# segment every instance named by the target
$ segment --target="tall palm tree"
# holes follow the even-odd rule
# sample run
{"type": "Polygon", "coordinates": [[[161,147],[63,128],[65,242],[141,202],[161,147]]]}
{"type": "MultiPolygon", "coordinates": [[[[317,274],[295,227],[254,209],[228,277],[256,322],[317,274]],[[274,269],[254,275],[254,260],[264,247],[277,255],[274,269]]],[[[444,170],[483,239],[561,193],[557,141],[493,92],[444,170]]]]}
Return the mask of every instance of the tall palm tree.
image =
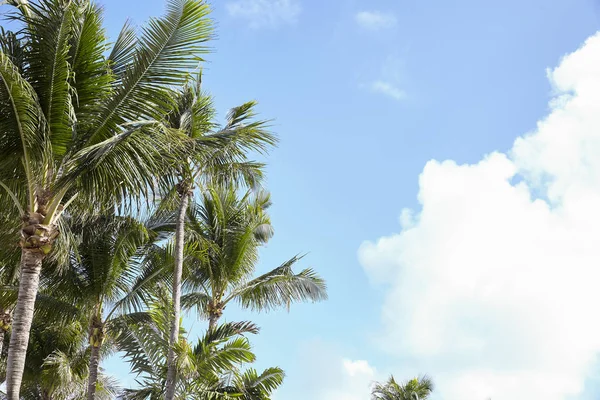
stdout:
{"type": "Polygon", "coordinates": [[[296,301],[319,301],[327,298],[326,283],[311,269],[305,269],[295,274],[292,267],[301,257],[293,257],[278,267],[256,278],[252,278],[258,259],[258,248],[272,237],[273,231],[267,211],[270,204],[270,196],[264,192],[259,192],[253,195],[250,191],[239,197],[234,187],[212,186],[204,191],[199,202],[190,210],[188,227],[190,247],[184,284],[187,293],[182,297],[182,304],[187,308],[194,307],[209,320],[209,328],[215,328],[225,308],[232,301],[238,302],[242,307],[258,311],[287,306],[296,301]]]}
{"type": "MultiPolygon", "coordinates": [[[[157,221],[150,219],[144,223],[133,218],[112,215],[87,219],[84,223],[72,224],[70,232],[75,238],[70,243],[78,245],[72,248],[66,263],[51,262],[46,265],[41,276],[40,290],[37,295],[33,326],[25,369],[22,397],[33,396],[36,392],[46,398],[64,396],[69,399],[75,392],[91,399],[96,398],[97,389],[106,388],[107,378],[102,376],[99,365],[102,358],[110,353],[114,345],[112,341],[112,327],[123,319],[140,321],[147,318],[143,312],[125,313],[131,306],[135,306],[149,296],[154,282],[165,278],[164,271],[154,270],[154,266],[143,262],[142,255],[163,238],[151,230],[157,221]]],[[[5,287],[0,292],[0,308],[11,308],[16,301],[16,288],[5,287]]],[[[109,392],[99,392],[101,398],[109,392]]]]}
{"type": "MultiPolygon", "coordinates": [[[[88,363],[90,352],[86,342],[86,328],[78,321],[72,321],[68,323],[49,323],[48,318],[34,318],[21,392],[21,398],[25,400],[46,400],[81,399],[85,397],[89,372],[88,363]]],[[[114,399],[119,389],[114,379],[101,373],[98,386],[99,399],[114,399]]]]}
{"type": "Polygon", "coordinates": [[[45,284],[45,289],[75,309],[80,318],[87,322],[88,330],[87,337],[89,341],[87,399],[91,400],[95,398],[100,361],[103,355],[102,350],[106,338],[111,339],[111,329],[120,319],[145,318],[144,313],[124,313],[129,306],[147,297],[153,283],[164,276],[149,268],[143,261],[143,254],[152,248],[161,237],[150,230],[151,218],[147,224],[130,217],[112,216],[102,216],[86,221],[83,225],[72,227],[79,241],[78,249],[74,249],[65,272],[51,276],[45,284]]]}
{"type": "Polygon", "coordinates": [[[423,400],[428,399],[434,388],[433,382],[428,376],[419,377],[411,379],[403,383],[398,383],[392,375],[385,383],[376,383],[372,390],[372,400],[423,400]]]}
{"type": "Polygon", "coordinates": [[[167,387],[165,399],[172,400],[175,392],[176,369],[175,362],[175,346],[178,336],[180,311],[181,286],[185,240],[185,226],[187,210],[196,185],[207,180],[226,181],[243,181],[250,184],[256,184],[262,176],[262,165],[248,160],[247,155],[249,151],[265,152],[268,147],[275,144],[275,137],[266,130],[266,122],[258,120],[253,120],[255,103],[249,102],[230,110],[225,127],[219,128],[213,119],[215,114],[210,97],[200,91],[201,75],[194,84],[186,85],[176,99],[176,107],[166,116],[166,125],[182,132],[188,137],[202,145],[208,145],[205,151],[198,152],[178,166],[178,183],[166,200],[175,200],[177,210],[175,225],[175,265],[173,273],[173,282],[172,299],[174,318],[172,322],[170,337],[170,349],[168,355],[168,371],[167,387]]]}
{"type": "MultiPolygon", "coordinates": [[[[259,374],[254,370],[240,371],[241,363],[252,363],[255,359],[248,340],[244,335],[257,333],[258,329],[254,324],[246,322],[224,324],[206,332],[194,346],[186,341],[184,329],[180,329],[180,336],[176,350],[176,364],[179,378],[176,385],[175,398],[180,399],[211,400],[239,399],[246,400],[269,400],[271,392],[282,383],[284,375],[280,368],[270,368],[259,374]]],[[[168,369],[165,360],[169,347],[170,325],[169,321],[172,317],[169,302],[159,299],[150,307],[151,321],[121,324],[121,333],[118,338],[120,349],[131,363],[132,371],[139,376],[140,389],[130,389],[125,391],[124,398],[129,399],[161,399],[165,394],[168,369]]]]}
{"type": "Polygon", "coordinates": [[[7,396],[9,400],[18,400],[42,261],[51,253],[60,234],[60,219],[65,209],[77,217],[95,210],[130,204],[135,198],[150,196],[153,189],[164,185],[171,188],[172,180],[155,177],[171,177],[169,170],[181,156],[177,144],[182,140],[177,132],[167,129],[158,121],[173,108],[173,85],[184,84],[190,68],[196,67],[212,33],[208,7],[202,0],[169,0],[165,17],[151,20],[139,39],[131,26],[126,24],[107,57],[108,46],[102,23],[101,9],[90,0],[8,0],[14,7],[13,19],[21,24],[17,33],[3,31],[0,40],[0,169],[1,203],[14,202],[14,220],[23,220],[20,235],[21,259],[18,301],[14,311],[7,369],[7,396]]]}

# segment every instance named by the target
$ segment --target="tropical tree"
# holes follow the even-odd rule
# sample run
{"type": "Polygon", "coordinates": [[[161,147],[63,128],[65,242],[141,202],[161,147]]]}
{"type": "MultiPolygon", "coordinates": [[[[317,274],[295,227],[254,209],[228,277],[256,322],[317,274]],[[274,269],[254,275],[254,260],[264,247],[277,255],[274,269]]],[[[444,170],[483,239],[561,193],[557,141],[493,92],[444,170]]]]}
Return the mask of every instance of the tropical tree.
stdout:
{"type": "Polygon", "coordinates": [[[96,217],[72,228],[78,244],[69,260],[68,267],[62,266],[63,271],[51,274],[44,284],[44,289],[55,296],[52,302],[74,309],[79,319],[85,321],[88,327],[87,338],[89,344],[88,361],[87,399],[94,400],[96,391],[100,361],[106,348],[107,338],[110,347],[113,326],[120,323],[121,319],[144,321],[147,317],[144,312],[126,312],[134,306],[151,296],[152,286],[155,282],[166,278],[164,271],[154,270],[154,265],[144,262],[144,255],[155,247],[162,237],[152,230],[153,219],[143,222],[133,218],[112,215],[96,217]]]}
{"type": "Polygon", "coordinates": [[[434,388],[432,380],[426,376],[414,378],[402,383],[398,383],[392,375],[385,383],[376,383],[372,390],[372,400],[423,400],[428,399],[434,388]]]}
{"type": "MultiPolygon", "coordinates": [[[[51,321],[47,318],[34,318],[21,391],[21,398],[25,400],[48,400],[55,399],[60,400],[85,398],[89,373],[88,364],[90,353],[89,348],[86,344],[86,329],[79,321],[75,320],[68,323],[49,322],[51,321]]],[[[98,379],[98,399],[114,399],[120,389],[115,380],[101,372],[98,379]]]]}
{"type": "MultiPolygon", "coordinates": [[[[99,366],[100,360],[111,352],[111,327],[122,318],[144,320],[144,313],[123,314],[128,309],[148,296],[148,287],[156,279],[164,279],[164,272],[146,269],[142,256],[161,237],[150,229],[154,220],[150,219],[144,223],[132,218],[112,215],[92,218],[70,227],[72,248],[66,264],[51,262],[44,268],[35,307],[33,326],[25,367],[21,397],[31,398],[38,394],[43,398],[69,398],[77,392],[90,399],[96,398],[96,388],[100,389],[100,399],[113,392],[104,390],[110,382],[107,377],[102,375],[99,366]]],[[[16,287],[5,286],[0,293],[0,307],[10,309],[16,301],[16,287]]]]}
{"type": "Polygon", "coordinates": [[[326,283],[311,269],[305,269],[295,274],[292,266],[302,258],[295,256],[276,268],[260,276],[252,278],[258,259],[258,250],[261,245],[267,242],[274,232],[266,209],[270,206],[270,196],[265,192],[254,193],[249,191],[240,197],[233,186],[210,186],[202,193],[200,201],[191,208],[188,217],[189,254],[186,260],[187,271],[184,282],[186,292],[182,299],[183,307],[195,309],[209,320],[209,330],[215,327],[225,308],[231,302],[237,302],[244,308],[261,311],[288,306],[293,302],[306,301],[319,301],[327,298],[326,283]]]}
{"type": "MultiPolygon", "coordinates": [[[[178,377],[174,398],[183,399],[212,400],[238,399],[247,400],[269,400],[271,392],[283,382],[284,372],[278,368],[269,368],[260,374],[252,369],[240,371],[241,363],[251,363],[256,359],[246,335],[258,333],[258,329],[254,324],[247,322],[225,323],[208,331],[193,346],[185,338],[185,331],[180,327],[180,335],[176,348],[176,362],[178,377]]],[[[159,399],[165,395],[168,369],[165,357],[170,347],[169,343],[171,311],[170,302],[160,298],[150,307],[151,320],[143,323],[136,322],[123,324],[118,341],[120,350],[125,352],[125,358],[129,360],[133,372],[138,374],[140,389],[129,389],[124,392],[125,399],[159,399]]]]}
{"type": "Polygon", "coordinates": [[[169,172],[175,162],[183,157],[178,144],[184,141],[177,131],[167,129],[158,121],[173,108],[173,85],[182,85],[207,49],[205,43],[212,35],[209,8],[202,0],[169,0],[165,17],[151,20],[138,39],[131,25],[125,24],[110,53],[102,23],[101,8],[89,0],[8,0],[14,8],[11,18],[21,25],[16,32],[0,31],[0,186],[4,189],[0,195],[0,204],[14,203],[13,221],[23,220],[20,238],[21,258],[18,300],[14,311],[7,369],[7,399],[18,400],[42,262],[52,252],[60,232],[61,217],[65,211],[76,217],[95,211],[129,205],[141,197],[149,197],[154,190],[174,185],[169,172]]]}
{"type": "Polygon", "coordinates": [[[197,185],[207,181],[229,182],[242,182],[252,185],[257,184],[262,177],[262,164],[248,160],[248,152],[253,151],[262,153],[275,143],[275,137],[267,131],[266,121],[254,120],[255,102],[249,102],[231,110],[228,115],[226,124],[220,129],[214,121],[215,114],[210,96],[201,93],[201,74],[195,83],[187,84],[176,98],[175,108],[166,116],[166,125],[181,132],[198,144],[203,150],[178,165],[178,183],[167,195],[161,208],[175,208],[174,260],[172,300],[174,317],[171,326],[166,399],[172,400],[175,392],[176,369],[175,362],[175,346],[178,336],[180,312],[181,286],[185,240],[185,231],[186,215],[193,192],[197,185]]]}

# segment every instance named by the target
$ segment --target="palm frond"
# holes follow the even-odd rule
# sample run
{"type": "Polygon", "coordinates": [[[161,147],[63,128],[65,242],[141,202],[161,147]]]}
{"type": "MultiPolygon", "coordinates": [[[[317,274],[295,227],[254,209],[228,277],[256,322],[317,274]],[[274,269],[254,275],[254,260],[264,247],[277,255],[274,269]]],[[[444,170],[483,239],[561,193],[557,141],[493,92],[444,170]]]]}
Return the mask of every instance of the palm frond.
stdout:
{"type": "Polygon", "coordinates": [[[216,343],[220,343],[234,336],[248,334],[256,334],[259,332],[259,328],[254,323],[246,321],[234,322],[224,323],[213,329],[206,332],[201,342],[206,345],[210,345],[216,343]]]}
{"type": "Polygon", "coordinates": [[[400,384],[392,375],[385,383],[375,383],[372,389],[372,393],[371,395],[373,400],[405,400],[426,399],[430,396],[434,389],[433,381],[426,375],[425,376],[414,378],[400,384]]]}
{"type": "Polygon", "coordinates": [[[49,0],[42,0],[29,4],[30,14],[22,19],[28,27],[25,31],[29,46],[26,55],[27,70],[26,75],[38,95],[41,108],[48,122],[49,133],[53,155],[59,157],[66,153],[70,142],[73,136],[72,131],[76,119],[71,98],[73,91],[71,87],[71,78],[73,73],[70,61],[70,52],[73,35],[78,22],[79,6],[78,2],[61,2],[49,0]]]}
{"type": "Polygon", "coordinates": [[[133,63],[137,41],[136,33],[134,28],[128,20],[122,28],[118,36],[108,57],[110,67],[116,78],[114,85],[118,85],[122,84],[122,79],[128,67],[133,63]]]}
{"type": "Polygon", "coordinates": [[[24,43],[22,39],[14,32],[5,30],[4,27],[0,27],[0,51],[9,57],[11,61],[17,68],[20,74],[22,75],[24,70],[25,58],[25,54],[24,43]]]}
{"type": "Polygon", "coordinates": [[[305,269],[296,274],[293,271],[292,267],[301,257],[295,256],[273,270],[254,279],[233,290],[227,301],[236,299],[243,307],[255,310],[268,310],[284,306],[289,306],[292,302],[311,301],[318,301],[325,300],[327,297],[325,281],[317,275],[315,271],[311,269],[305,269]]]}
{"type": "Polygon", "coordinates": [[[0,177],[5,183],[9,180],[15,179],[15,174],[25,176],[28,189],[28,200],[26,209],[32,210],[35,204],[34,193],[35,187],[39,182],[39,178],[33,176],[33,165],[42,160],[44,146],[39,144],[45,141],[46,123],[45,118],[38,102],[37,96],[33,88],[19,72],[18,68],[12,63],[11,58],[4,53],[0,53],[0,116],[0,158],[3,167],[0,171],[0,177]]]}
{"type": "Polygon", "coordinates": [[[285,375],[284,371],[282,369],[275,367],[264,370],[260,375],[256,370],[251,368],[245,371],[235,379],[235,389],[243,395],[239,398],[242,400],[269,400],[271,395],[283,382],[285,375]]]}
{"type": "Polygon", "coordinates": [[[197,137],[198,146],[214,147],[203,153],[204,157],[200,162],[199,178],[206,184],[228,184],[232,182],[236,184],[243,183],[250,187],[257,187],[262,180],[264,164],[248,159],[249,152],[265,153],[277,143],[277,137],[269,131],[268,121],[256,120],[256,102],[251,101],[230,110],[224,127],[214,132],[197,137]]]}
{"type": "Polygon", "coordinates": [[[211,300],[211,296],[203,292],[192,292],[183,294],[181,298],[181,305],[182,309],[187,310],[192,309],[196,311],[198,315],[205,318],[208,316],[207,311],[207,306],[211,300]]]}
{"type": "MultiPolygon", "coordinates": [[[[205,44],[212,36],[212,23],[208,17],[209,7],[205,2],[198,0],[169,0],[166,14],[163,18],[150,20],[147,27],[143,29],[143,36],[136,42],[135,55],[125,69],[121,83],[104,103],[94,128],[87,136],[87,142],[94,144],[105,140],[110,137],[117,127],[127,120],[146,119],[158,120],[172,108],[173,94],[167,89],[172,86],[185,84],[189,69],[196,67],[203,58],[199,57],[208,50],[205,44]]],[[[122,39],[126,44],[120,47],[127,49],[131,40],[131,35],[126,33],[127,39],[122,39]]],[[[126,51],[117,53],[130,54],[126,51]]]]}
{"type": "Polygon", "coordinates": [[[93,204],[114,204],[142,197],[148,199],[152,199],[152,193],[160,187],[173,187],[173,180],[168,180],[170,169],[181,156],[179,145],[180,137],[176,131],[165,129],[161,124],[150,121],[135,125],[123,133],[91,146],[85,148],[74,154],[65,167],[65,172],[56,185],[58,189],[71,187],[78,192],[84,194],[77,200],[93,204]],[[156,181],[156,176],[163,176],[166,181],[156,181]]]}
{"type": "Polygon", "coordinates": [[[111,82],[115,79],[109,72],[104,54],[107,49],[105,31],[102,26],[103,20],[101,8],[93,2],[83,1],[77,10],[78,22],[75,26],[70,40],[69,61],[72,71],[70,83],[73,91],[73,106],[76,119],[76,132],[86,132],[90,130],[99,105],[111,93],[111,82]]]}

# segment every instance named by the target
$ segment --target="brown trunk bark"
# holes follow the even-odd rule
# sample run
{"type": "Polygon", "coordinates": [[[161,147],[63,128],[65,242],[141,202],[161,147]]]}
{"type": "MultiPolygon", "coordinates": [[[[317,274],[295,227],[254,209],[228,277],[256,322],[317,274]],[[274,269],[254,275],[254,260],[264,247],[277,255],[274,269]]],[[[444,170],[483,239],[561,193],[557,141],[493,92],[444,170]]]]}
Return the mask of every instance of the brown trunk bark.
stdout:
{"type": "Polygon", "coordinates": [[[173,291],[172,295],[173,305],[173,316],[169,342],[169,348],[167,360],[167,378],[165,392],[165,400],[173,400],[175,395],[176,381],[177,376],[176,365],[175,345],[178,341],[179,335],[180,311],[181,285],[184,253],[183,252],[185,240],[185,219],[191,194],[188,188],[184,187],[181,193],[181,201],[176,222],[174,268],[173,279],[173,291]]]}
{"type": "Polygon", "coordinates": [[[89,364],[89,372],[87,394],[87,400],[95,400],[95,395],[97,383],[99,366],[100,352],[100,346],[91,345],[91,352],[89,364]]]}
{"type": "Polygon", "coordinates": [[[92,317],[89,328],[89,340],[91,351],[89,362],[89,369],[87,391],[87,400],[94,400],[97,386],[100,357],[100,352],[104,339],[104,325],[101,318],[102,314],[102,310],[100,306],[98,306],[95,313],[92,317]]]}
{"type": "Polygon", "coordinates": [[[19,395],[28,344],[34,309],[35,301],[39,285],[39,280],[42,264],[45,254],[38,248],[22,248],[19,289],[16,308],[15,308],[8,354],[6,379],[7,391],[7,400],[19,400],[19,395]]]}
{"type": "Polygon", "coordinates": [[[22,250],[21,256],[20,277],[17,303],[14,311],[11,335],[8,352],[6,382],[7,400],[19,400],[20,389],[21,385],[34,310],[35,302],[39,286],[39,279],[43,261],[45,257],[52,249],[53,242],[59,232],[54,224],[43,224],[45,217],[45,201],[40,201],[37,212],[33,212],[23,216],[23,227],[21,231],[20,245],[22,250]]]}
{"type": "Polygon", "coordinates": [[[218,314],[212,313],[209,316],[209,330],[212,330],[216,328],[218,321],[220,317],[218,314]]]}

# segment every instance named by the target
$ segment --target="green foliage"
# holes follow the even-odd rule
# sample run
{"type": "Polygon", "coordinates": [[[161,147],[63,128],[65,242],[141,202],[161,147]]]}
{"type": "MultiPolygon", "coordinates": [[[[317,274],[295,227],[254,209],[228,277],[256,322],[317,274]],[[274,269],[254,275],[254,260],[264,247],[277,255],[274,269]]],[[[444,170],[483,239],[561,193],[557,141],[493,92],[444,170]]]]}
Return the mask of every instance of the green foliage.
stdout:
{"type": "Polygon", "coordinates": [[[372,400],[423,400],[428,399],[434,388],[433,382],[429,377],[425,376],[411,379],[403,383],[398,383],[392,375],[385,383],[376,383],[372,390],[372,400]]]}
{"type": "Polygon", "coordinates": [[[245,367],[256,360],[248,338],[260,331],[252,322],[216,323],[230,300],[252,310],[268,310],[301,301],[326,299],[326,283],[311,269],[294,272],[297,255],[266,274],[253,278],[259,248],[274,235],[268,211],[271,196],[261,188],[265,165],[250,158],[255,154],[265,154],[277,141],[266,120],[257,119],[257,103],[252,100],[230,110],[223,125],[216,122],[212,97],[201,91],[201,74],[195,80],[191,74],[208,51],[213,27],[207,3],[202,0],[168,0],[164,17],[151,19],[139,33],[127,22],[111,48],[103,26],[102,8],[92,0],[8,0],[13,9],[7,16],[19,27],[14,32],[0,28],[0,204],[4,205],[0,223],[0,313],[9,321],[18,308],[18,294],[29,275],[19,278],[19,238],[51,232],[41,246],[29,250],[44,254],[39,287],[26,306],[35,306],[30,333],[22,324],[4,325],[0,358],[0,382],[5,380],[8,337],[28,343],[20,399],[78,399],[89,397],[88,380],[93,384],[95,354],[99,362],[120,350],[141,384],[141,389],[123,389],[99,367],[99,378],[92,396],[98,399],[156,399],[164,397],[170,326],[177,326],[171,301],[174,258],[173,241],[174,213],[182,193],[196,194],[187,217],[183,305],[210,319],[210,327],[196,343],[188,343],[183,326],[173,348],[176,354],[177,398],[205,400],[218,399],[268,400],[285,377],[281,368],[269,368],[262,372],[245,367]]]}
{"type": "MultiPolygon", "coordinates": [[[[256,360],[246,335],[258,333],[258,329],[254,324],[247,322],[226,323],[208,332],[193,345],[187,342],[185,329],[181,328],[179,342],[176,349],[176,363],[179,377],[176,392],[177,398],[205,400],[210,399],[268,399],[271,392],[283,382],[283,372],[277,368],[271,368],[260,374],[251,369],[242,372],[240,368],[243,363],[250,363],[256,360]]],[[[125,390],[125,399],[157,399],[163,397],[167,371],[166,358],[168,350],[170,307],[169,300],[159,299],[148,312],[149,320],[139,321],[128,321],[122,325],[118,341],[119,349],[125,352],[125,357],[130,363],[132,371],[137,375],[141,389],[125,390]]]]}
{"type": "Polygon", "coordinates": [[[323,300],[327,298],[325,282],[311,269],[305,269],[295,274],[293,267],[302,257],[295,256],[278,267],[256,278],[252,278],[258,259],[258,249],[272,237],[273,230],[267,210],[271,203],[269,194],[265,192],[248,192],[240,198],[233,187],[211,186],[203,193],[200,202],[191,207],[188,217],[188,241],[184,287],[186,292],[182,297],[182,305],[187,308],[194,308],[208,318],[212,316],[217,318],[229,302],[236,301],[243,307],[257,311],[274,309],[280,307],[287,307],[294,302],[323,300]]]}
{"type": "Polygon", "coordinates": [[[165,17],[150,20],[139,39],[131,26],[126,25],[109,56],[105,55],[109,47],[102,23],[102,12],[99,6],[88,0],[38,0],[22,6],[19,2],[10,17],[22,26],[18,32],[0,31],[0,157],[0,180],[11,191],[23,210],[35,211],[41,205],[49,223],[59,217],[58,205],[77,193],[77,201],[72,205],[74,214],[97,209],[149,195],[160,188],[172,187],[174,166],[186,151],[185,139],[175,130],[169,129],[158,121],[175,107],[173,85],[182,85],[188,80],[190,68],[197,67],[202,55],[209,51],[206,42],[213,36],[208,4],[200,0],[169,0],[165,17]]]}

